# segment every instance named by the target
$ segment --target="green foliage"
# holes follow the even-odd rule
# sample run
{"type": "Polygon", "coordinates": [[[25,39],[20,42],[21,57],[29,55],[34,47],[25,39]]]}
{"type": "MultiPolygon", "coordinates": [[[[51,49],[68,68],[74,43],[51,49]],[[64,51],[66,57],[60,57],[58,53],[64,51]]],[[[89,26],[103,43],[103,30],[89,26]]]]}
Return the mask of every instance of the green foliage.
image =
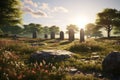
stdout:
{"type": "Polygon", "coordinates": [[[0,34],[3,34],[3,32],[0,28],[0,34]]]}
{"type": "Polygon", "coordinates": [[[103,36],[101,31],[99,31],[99,27],[96,25],[92,23],[90,23],[86,25],[85,29],[85,33],[87,36],[88,37],[102,37],[103,36]]]}
{"type": "Polygon", "coordinates": [[[66,29],[69,30],[67,32],[67,34],[70,29],[71,29],[75,32],[78,32],[79,30],[77,26],[72,24],[71,24],[69,25],[68,25],[66,29]]]}
{"type": "Polygon", "coordinates": [[[32,33],[36,31],[39,33],[41,32],[42,33],[43,32],[43,28],[41,24],[37,24],[31,23],[28,25],[24,25],[24,33],[32,33]]]}
{"type": "Polygon", "coordinates": [[[2,33],[6,33],[9,34],[7,33],[12,34],[20,34],[23,30],[24,29],[19,26],[3,26],[5,27],[0,27],[0,29],[4,32],[2,33]]]}
{"type": "Polygon", "coordinates": [[[50,30],[48,26],[44,26],[46,27],[43,27],[43,33],[45,34],[49,34],[50,32],[50,30]]]}
{"type": "Polygon", "coordinates": [[[28,25],[24,25],[24,29],[23,33],[32,33],[36,31],[41,34],[50,34],[50,32],[55,32],[57,35],[59,32],[59,27],[55,26],[48,27],[48,26],[43,27],[41,24],[37,24],[31,23],[28,25]]]}
{"type": "Polygon", "coordinates": [[[88,41],[89,42],[81,43],[76,43],[69,48],[69,50],[76,53],[85,52],[93,52],[100,51],[104,50],[104,47],[100,45],[100,43],[88,41]]]}
{"type": "Polygon", "coordinates": [[[50,32],[55,32],[57,35],[59,32],[59,27],[58,27],[54,25],[55,26],[51,26],[49,29],[50,32]]]}
{"type": "Polygon", "coordinates": [[[7,0],[3,1],[5,0],[0,0],[0,25],[1,27],[8,26],[12,26],[17,24],[21,24],[22,19],[21,16],[22,12],[21,8],[21,4],[19,3],[22,3],[18,0],[7,0]]]}
{"type": "Polygon", "coordinates": [[[119,36],[120,32],[120,27],[116,27],[115,29],[114,27],[114,34],[118,34],[119,36]]]}
{"type": "Polygon", "coordinates": [[[120,17],[117,15],[120,15],[119,11],[115,9],[107,8],[105,9],[101,12],[97,14],[98,18],[97,16],[96,23],[99,25],[101,25],[101,29],[103,27],[106,29],[108,37],[110,37],[110,33],[113,28],[114,27],[118,27],[118,25],[120,21],[120,17]]]}
{"type": "Polygon", "coordinates": [[[30,63],[26,62],[26,61],[30,55],[30,53],[34,53],[33,52],[38,50],[38,48],[36,47],[31,47],[31,46],[26,44],[26,42],[37,42],[40,40],[35,40],[25,39],[21,41],[16,41],[5,39],[1,39],[3,40],[0,40],[0,79],[3,80],[8,80],[6,79],[13,80],[54,80],[95,80],[108,80],[105,78],[101,78],[100,79],[99,74],[101,75],[102,70],[102,66],[101,65],[103,60],[105,56],[106,55],[110,52],[115,50],[120,51],[120,47],[119,44],[120,44],[119,40],[118,40],[98,39],[94,40],[93,39],[89,40],[84,43],[78,43],[78,41],[75,41],[71,43],[66,42],[68,41],[63,41],[59,43],[52,40],[43,40],[43,42],[45,42],[49,45],[40,46],[39,48],[43,47],[43,49],[47,49],[52,46],[54,46],[50,49],[53,49],[54,47],[65,46],[73,46],[78,45],[77,48],[80,47],[81,50],[82,48],[83,47],[84,47],[86,51],[83,52],[80,50],[75,52],[80,54],[74,54],[69,58],[65,60],[58,62],[55,60],[48,60],[51,62],[47,62],[44,60],[42,61],[38,64],[37,62],[33,63],[30,63]],[[77,69],[77,72],[72,72],[71,74],[71,69],[77,69]],[[89,53],[87,54],[83,54],[84,52],[89,53]],[[93,56],[98,56],[97,58],[93,56]]]}

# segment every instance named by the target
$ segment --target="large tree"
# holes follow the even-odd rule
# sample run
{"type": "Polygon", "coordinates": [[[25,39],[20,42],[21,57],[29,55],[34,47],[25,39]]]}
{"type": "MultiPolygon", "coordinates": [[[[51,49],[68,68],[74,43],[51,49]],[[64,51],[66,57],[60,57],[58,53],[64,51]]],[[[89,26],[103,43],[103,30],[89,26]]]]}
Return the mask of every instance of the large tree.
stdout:
{"type": "Polygon", "coordinates": [[[95,24],[92,23],[88,23],[85,27],[85,35],[86,33],[87,37],[91,37],[91,36],[93,33],[95,28],[95,24]]]}
{"type": "Polygon", "coordinates": [[[50,27],[49,30],[51,32],[56,32],[54,33],[58,34],[60,30],[59,27],[58,27],[54,25],[50,27]]]}
{"type": "Polygon", "coordinates": [[[67,32],[67,34],[70,29],[71,29],[75,32],[78,32],[79,30],[77,26],[73,24],[69,24],[71,25],[68,25],[66,29],[69,30],[67,32]]]}
{"type": "Polygon", "coordinates": [[[43,33],[45,34],[49,34],[50,32],[49,27],[48,26],[44,26],[43,29],[43,33]]]}
{"type": "Polygon", "coordinates": [[[15,26],[17,24],[21,24],[22,20],[22,14],[21,16],[22,13],[21,6],[20,2],[21,4],[20,0],[0,0],[0,27],[11,26],[15,26]]]}
{"type": "Polygon", "coordinates": [[[118,25],[120,22],[120,18],[117,16],[120,16],[118,12],[120,12],[118,10],[114,9],[107,8],[105,9],[101,12],[97,14],[96,24],[100,25],[99,28],[101,26],[102,29],[104,26],[105,30],[106,28],[107,34],[108,39],[110,37],[110,33],[113,28],[114,27],[118,27],[118,25]]]}
{"type": "Polygon", "coordinates": [[[88,23],[85,27],[85,33],[87,36],[88,37],[99,37],[103,36],[101,31],[99,31],[99,29],[100,27],[92,23],[88,23]]]}
{"type": "Polygon", "coordinates": [[[31,24],[25,25],[24,26],[24,33],[32,33],[36,31],[39,33],[42,33],[43,32],[43,28],[41,24],[29,23],[31,24]]]}
{"type": "Polygon", "coordinates": [[[1,31],[4,33],[11,34],[20,34],[23,30],[24,29],[20,26],[16,25],[17,26],[7,26],[1,27],[1,31]]]}

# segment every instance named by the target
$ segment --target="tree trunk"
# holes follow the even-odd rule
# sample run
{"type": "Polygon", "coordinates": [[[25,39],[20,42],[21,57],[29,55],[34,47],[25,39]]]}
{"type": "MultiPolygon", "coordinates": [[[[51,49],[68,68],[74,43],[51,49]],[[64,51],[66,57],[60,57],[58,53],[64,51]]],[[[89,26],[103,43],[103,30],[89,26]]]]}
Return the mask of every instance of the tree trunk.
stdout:
{"type": "Polygon", "coordinates": [[[107,33],[107,37],[110,38],[110,33],[112,29],[112,27],[113,26],[109,25],[106,27],[107,33]]]}
{"type": "Polygon", "coordinates": [[[107,32],[107,37],[110,38],[110,34],[111,30],[109,28],[107,32]]]}

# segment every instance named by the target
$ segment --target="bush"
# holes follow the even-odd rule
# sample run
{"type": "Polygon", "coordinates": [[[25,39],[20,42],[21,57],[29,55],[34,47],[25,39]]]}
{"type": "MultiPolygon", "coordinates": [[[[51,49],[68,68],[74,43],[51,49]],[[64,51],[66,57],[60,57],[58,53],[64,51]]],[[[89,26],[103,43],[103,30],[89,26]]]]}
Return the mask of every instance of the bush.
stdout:
{"type": "Polygon", "coordinates": [[[78,53],[83,52],[94,52],[101,51],[105,49],[103,45],[94,41],[95,42],[90,41],[89,42],[79,43],[75,43],[73,46],[72,44],[68,50],[74,52],[78,53]]]}

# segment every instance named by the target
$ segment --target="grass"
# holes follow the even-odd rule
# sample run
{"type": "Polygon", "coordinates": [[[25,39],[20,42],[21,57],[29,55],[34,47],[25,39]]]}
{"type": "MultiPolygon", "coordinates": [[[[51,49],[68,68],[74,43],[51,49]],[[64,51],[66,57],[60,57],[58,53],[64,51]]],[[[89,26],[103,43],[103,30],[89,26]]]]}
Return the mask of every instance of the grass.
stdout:
{"type": "Polygon", "coordinates": [[[21,38],[17,40],[5,39],[1,39],[0,42],[0,80],[8,80],[6,79],[13,80],[57,80],[100,80],[109,80],[109,79],[102,77],[102,78],[97,74],[102,74],[102,69],[101,64],[104,57],[112,51],[120,51],[119,40],[120,39],[110,39],[112,40],[104,39],[92,39],[88,40],[85,42],[81,43],[77,40],[70,42],[66,40],[61,41],[59,40],[49,40],[31,39],[23,39],[21,38]],[[39,63],[27,63],[25,62],[29,59],[30,55],[31,54],[38,50],[42,50],[44,49],[53,49],[68,50],[75,53],[72,57],[63,61],[57,62],[55,61],[51,63],[52,62],[47,62],[43,60],[43,61],[38,64],[39,63]],[[73,68],[78,69],[79,73],[72,74],[68,71],[73,68]],[[39,44],[43,43],[42,44],[46,43],[48,45],[45,45],[31,46],[31,43],[39,44]],[[99,57],[94,57],[97,56],[99,57]]]}

